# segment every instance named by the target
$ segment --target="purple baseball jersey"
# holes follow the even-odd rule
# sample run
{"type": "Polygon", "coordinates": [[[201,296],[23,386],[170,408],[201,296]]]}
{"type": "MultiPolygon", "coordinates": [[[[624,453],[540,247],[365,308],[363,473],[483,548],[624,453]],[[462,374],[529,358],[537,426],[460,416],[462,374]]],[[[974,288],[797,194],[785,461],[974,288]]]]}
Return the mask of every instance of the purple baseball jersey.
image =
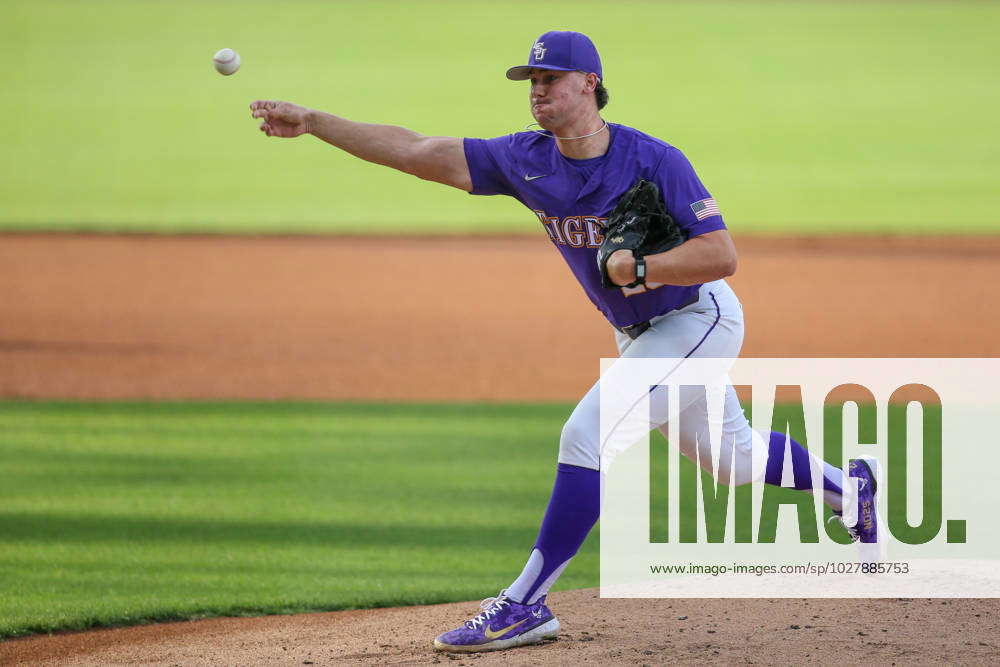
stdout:
{"type": "Polygon", "coordinates": [[[726,228],[715,203],[681,150],[628,126],[609,123],[610,143],[606,155],[586,160],[572,160],[561,155],[553,139],[535,132],[522,132],[491,139],[464,139],[464,147],[475,195],[510,195],[533,211],[593,303],[613,325],[623,327],[645,321],[674,309],[694,296],[699,286],[674,286],[651,283],[644,287],[610,289],[602,287],[596,256],[603,237],[603,226],[618,200],[641,178],[655,182],[660,189],[667,211],[690,237],[726,228]]]}

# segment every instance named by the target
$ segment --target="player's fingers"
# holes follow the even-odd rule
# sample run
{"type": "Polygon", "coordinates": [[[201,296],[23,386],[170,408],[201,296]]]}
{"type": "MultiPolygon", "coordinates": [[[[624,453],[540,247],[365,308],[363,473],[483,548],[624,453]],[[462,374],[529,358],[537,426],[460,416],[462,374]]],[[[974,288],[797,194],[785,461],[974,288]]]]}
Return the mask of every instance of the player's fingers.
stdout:
{"type": "Polygon", "coordinates": [[[267,112],[276,108],[278,104],[276,101],[264,100],[258,100],[250,103],[250,109],[254,117],[263,117],[267,112]]]}
{"type": "Polygon", "coordinates": [[[266,102],[262,102],[258,101],[251,105],[251,109],[252,117],[257,118],[264,118],[266,119],[270,111],[270,107],[268,107],[266,102]]]}

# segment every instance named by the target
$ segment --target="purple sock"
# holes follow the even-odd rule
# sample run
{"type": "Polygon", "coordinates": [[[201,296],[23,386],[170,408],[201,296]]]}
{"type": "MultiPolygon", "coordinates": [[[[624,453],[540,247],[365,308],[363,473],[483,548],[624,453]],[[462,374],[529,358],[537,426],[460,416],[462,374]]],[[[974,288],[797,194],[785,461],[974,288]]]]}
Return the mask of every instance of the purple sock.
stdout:
{"type": "MultiPolygon", "coordinates": [[[[765,470],[764,483],[781,487],[782,473],[786,447],[786,436],[791,451],[792,469],[794,484],[794,488],[798,490],[808,490],[813,488],[810,467],[810,456],[807,450],[789,436],[782,433],[772,431],[770,436],[768,457],[765,470]]],[[[843,495],[841,487],[831,479],[830,472],[836,469],[823,462],[824,478],[823,489],[843,495]]]]}
{"type": "Polygon", "coordinates": [[[507,589],[507,594],[514,602],[531,603],[544,596],[581,545],[600,516],[600,471],[582,467],[559,463],[553,491],[535,544],[525,567],[518,579],[507,589]]]}

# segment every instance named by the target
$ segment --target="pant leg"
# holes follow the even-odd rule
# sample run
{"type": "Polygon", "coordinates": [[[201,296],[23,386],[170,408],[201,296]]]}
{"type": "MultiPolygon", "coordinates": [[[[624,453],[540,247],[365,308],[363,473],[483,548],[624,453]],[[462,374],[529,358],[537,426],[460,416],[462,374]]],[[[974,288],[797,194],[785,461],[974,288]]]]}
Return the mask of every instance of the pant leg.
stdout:
{"type": "MultiPolygon", "coordinates": [[[[730,386],[725,389],[722,410],[721,421],[710,428],[707,394],[698,388],[681,402],[686,406],[678,415],[678,430],[677,447],[683,455],[697,462],[701,467],[723,483],[736,486],[762,478],[765,470],[770,433],[752,429],[747,419],[734,389],[730,386]],[[712,454],[713,435],[719,449],[712,454]]],[[[669,439],[669,424],[663,424],[658,428],[669,439]]]]}
{"type": "MultiPolygon", "coordinates": [[[[576,407],[564,426],[561,434],[558,472],[551,499],[537,541],[521,574],[507,590],[516,602],[534,603],[541,600],[575,554],[599,516],[601,461],[600,424],[600,386],[597,382],[576,407]]],[[[633,358],[738,357],[743,337],[742,307],[723,280],[701,286],[699,301],[691,306],[656,319],[650,328],[634,341],[621,334],[617,338],[621,357],[633,358]]],[[[724,482],[737,485],[752,481],[765,466],[763,461],[754,461],[758,455],[767,457],[769,437],[751,429],[732,387],[727,387],[723,399],[720,449],[717,464],[711,453],[709,399],[704,391],[682,392],[679,398],[679,449],[724,482]]],[[[666,433],[667,405],[662,389],[651,392],[649,430],[659,427],[666,433]]]]}
{"type": "MultiPolygon", "coordinates": [[[[513,601],[532,604],[542,599],[577,551],[599,516],[601,454],[600,431],[600,383],[596,383],[581,400],[562,429],[558,469],[552,495],[535,544],[521,573],[507,590],[513,601]]],[[[617,340],[622,358],[656,357],[683,358],[694,356],[734,358],[738,355],[743,335],[742,310],[736,297],[722,280],[702,286],[699,301],[686,308],[655,319],[649,329],[634,341],[620,334],[617,340]]],[[[649,430],[666,422],[665,402],[654,402],[649,425],[649,430]]],[[[741,410],[731,415],[731,429],[742,434],[741,423],[749,430],[741,410]]],[[[698,411],[688,405],[684,414],[693,415],[698,411]]],[[[697,424],[686,429],[697,434],[697,424]]],[[[699,399],[695,396],[689,400],[695,405],[699,399]]]]}
{"type": "MultiPolygon", "coordinates": [[[[616,331],[616,340],[622,358],[668,358],[711,357],[734,358],[738,356],[743,340],[743,325],[742,306],[724,280],[704,284],[699,290],[699,301],[687,307],[652,320],[650,329],[634,340],[616,331]]],[[[560,442],[559,463],[600,470],[600,390],[599,381],[587,392],[563,427],[560,442]]],[[[665,424],[667,415],[663,391],[653,391],[650,430],[665,424]]]]}

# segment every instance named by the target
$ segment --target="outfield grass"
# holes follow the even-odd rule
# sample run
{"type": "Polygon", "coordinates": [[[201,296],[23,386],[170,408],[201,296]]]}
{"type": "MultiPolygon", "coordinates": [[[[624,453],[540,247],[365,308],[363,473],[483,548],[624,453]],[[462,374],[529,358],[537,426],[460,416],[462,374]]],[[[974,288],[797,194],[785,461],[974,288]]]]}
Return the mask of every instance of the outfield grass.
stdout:
{"type": "Polygon", "coordinates": [[[362,120],[405,125],[429,134],[492,136],[520,130],[529,120],[525,85],[505,81],[504,68],[524,60],[534,36],[549,28],[575,28],[592,34],[602,52],[612,101],[605,116],[663,137],[687,151],[736,231],[809,232],[998,231],[994,191],[1000,171],[994,118],[1000,113],[1000,52],[994,47],[1000,4],[973,2],[802,3],[508,2],[264,2],[257,0],[98,1],[7,0],[0,28],[0,80],[9,117],[0,144],[0,229],[56,229],[178,231],[532,231],[535,217],[507,198],[478,198],[357,161],[309,138],[289,143],[260,136],[245,107],[254,98],[286,98],[362,120]],[[223,45],[242,52],[244,68],[231,78],[212,71],[210,56],[223,45]]]}
{"type": "MultiPolygon", "coordinates": [[[[0,633],[0,637],[58,630],[224,615],[254,615],[444,602],[489,597],[516,577],[535,539],[554,476],[560,429],[571,408],[563,405],[412,405],[260,403],[153,404],[0,402],[0,633]]],[[[664,439],[657,433],[650,451],[650,541],[677,540],[667,534],[667,459],[664,439]]],[[[598,586],[598,532],[594,531],[554,590],[598,586]]],[[[824,426],[828,442],[840,442],[839,413],[830,408],[824,426]]],[[[803,498],[801,492],[781,489],[776,496],[781,503],[803,498]]],[[[889,420],[906,423],[905,408],[892,406],[889,420]]],[[[792,428],[793,437],[815,448],[820,446],[792,428]]],[[[896,520],[906,519],[905,508],[896,506],[896,520]]],[[[931,422],[940,425],[940,413],[934,411],[931,422]]],[[[773,531],[774,520],[758,526],[773,531]]]]}
{"type": "MultiPolygon", "coordinates": [[[[520,407],[258,404],[116,404],[0,403],[0,628],[0,637],[70,628],[217,615],[258,614],[412,604],[481,598],[494,594],[517,576],[534,540],[554,478],[560,426],[570,410],[566,406],[520,407]]],[[[592,536],[558,586],[570,589],[597,585],[597,539],[592,536]]]]}

